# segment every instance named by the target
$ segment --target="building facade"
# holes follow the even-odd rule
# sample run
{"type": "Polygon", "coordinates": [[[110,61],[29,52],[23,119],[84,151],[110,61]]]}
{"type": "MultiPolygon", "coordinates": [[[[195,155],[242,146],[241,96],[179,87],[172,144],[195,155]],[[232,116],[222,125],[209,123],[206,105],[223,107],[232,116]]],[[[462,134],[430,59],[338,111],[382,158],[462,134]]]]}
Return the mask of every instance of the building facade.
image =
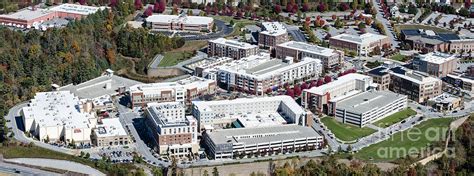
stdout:
{"type": "Polygon", "coordinates": [[[334,36],[329,39],[331,49],[332,48],[345,49],[356,52],[359,56],[366,56],[370,53],[377,47],[380,49],[386,48],[390,48],[391,45],[390,40],[387,36],[369,33],[366,33],[361,35],[342,34],[334,36]]]}
{"type": "Polygon", "coordinates": [[[135,85],[130,87],[128,92],[131,100],[132,107],[144,107],[147,103],[154,102],[172,102],[177,101],[186,104],[190,104],[192,100],[204,95],[213,94],[215,93],[216,86],[216,82],[214,80],[210,80],[193,76],[188,78],[174,82],[144,84],[135,85]]]}
{"type": "Polygon", "coordinates": [[[263,54],[265,55],[254,56],[243,59],[221,66],[217,68],[217,77],[220,87],[230,90],[239,91],[262,96],[266,93],[271,92],[277,89],[287,83],[292,84],[296,82],[315,77],[319,77],[322,72],[322,65],[320,59],[305,58],[296,63],[293,62],[293,58],[275,59],[270,58],[268,54],[263,54]]]}
{"type": "Polygon", "coordinates": [[[271,50],[278,45],[289,41],[288,33],[286,29],[282,23],[278,22],[262,22],[261,24],[262,28],[262,32],[259,33],[258,39],[258,43],[259,47],[269,49],[271,50]]]}
{"type": "Polygon", "coordinates": [[[452,111],[462,106],[462,101],[460,97],[455,96],[448,93],[443,93],[439,95],[428,100],[427,105],[434,108],[435,109],[439,112],[452,111]]]}
{"type": "Polygon", "coordinates": [[[374,122],[390,115],[399,111],[407,108],[407,96],[395,93],[388,91],[367,91],[345,99],[340,101],[335,104],[335,108],[336,108],[334,116],[344,123],[348,123],[356,125],[362,127],[366,125],[374,122]]]}
{"type": "Polygon", "coordinates": [[[229,40],[224,38],[219,38],[217,39],[208,41],[208,56],[211,57],[229,57],[235,59],[239,59],[253,55],[257,54],[258,50],[258,46],[246,43],[233,40],[229,40]]]}
{"type": "Polygon", "coordinates": [[[294,57],[295,61],[299,61],[306,57],[317,59],[321,60],[324,67],[327,68],[332,68],[336,66],[343,66],[343,58],[344,54],[340,51],[328,48],[320,47],[316,45],[312,45],[307,43],[293,41],[289,41],[276,46],[276,57],[282,59],[289,57],[294,57]]]}
{"type": "Polygon", "coordinates": [[[432,53],[424,54],[422,54],[415,56],[412,62],[413,69],[419,71],[427,73],[432,76],[439,77],[444,77],[448,74],[449,74],[453,72],[457,69],[457,64],[458,60],[454,55],[436,52],[432,53]]]}
{"type": "Polygon", "coordinates": [[[373,85],[373,79],[369,76],[363,75],[355,73],[351,73],[343,76],[332,82],[323,85],[318,87],[314,87],[310,89],[303,90],[302,97],[302,106],[315,112],[323,113],[328,114],[334,114],[333,104],[338,101],[349,96],[354,95],[360,92],[363,92],[367,90],[373,85]]]}
{"type": "Polygon", "coordinates": [[[130,139],[128,135],[122,125],[119,119],[120,118],[106,118],[99,121],[102,122],[98,124],[94,130],[93,134],[92,139],[94,146],[99,147],[105,147],[123,145],[129,145],[130,143],[130,139]]]}
{"type": "Polygon", "coordinates": [[[146,18],[146,24],[154,30],[176,31],[199,32],[208,32],[212,31],[212,28],[214,24],[214,19],[209,17],[195,16],[187,16],[186,14],[174,15],[165,15],[159,14],[161,15],[152,15],[146,18]]]}
{"type": "Polygon", "coordinates": [[[197,122],[193,116],[185,116],[185,106],[178,102],[168,102],[166,103],[149,103],[147,109],[145,110],[147,125],[151,129],[153,138],[158,147],[158,152],[162,155],[174,156],[179,157],[191,156],[197,152],[199,148],[197,137],[198,133],[197,122]]]}
{"type": "Polygon", "coordinates": [[[268,126],[286,124],[293,124],[306,125],[306,112],[289,96],[282,95],[282,96],[251,98],[241,98],[233,100],[207,101],[197,101],[193,102],[192,113],[194,117],[198,120],[199,125],[199,129],[203,129],[207,126],[223,127],[239,119],[246,119],[240,121],[251,121],[253,116],[254,118],[259,120],[255,123],[267,123],[268,125],[253,124],[244,122],[246,127],[257,126],[268,126]],[[265,117],[270,117],[269,120],[265,122],[265,117]]]}
{"type": "Polygon", "coordinates": [[[319,135],[313,128],[296,125],[284,125],[282,126],[276,126],[256,128],[242,128],[218,130],[208,133],[204,133],[203,138],[207,154],[212,159],[225,159],[248,158],[283,154],[291,152],[308,151],[321,148],[323,141],[323,137],[319,135]]]}

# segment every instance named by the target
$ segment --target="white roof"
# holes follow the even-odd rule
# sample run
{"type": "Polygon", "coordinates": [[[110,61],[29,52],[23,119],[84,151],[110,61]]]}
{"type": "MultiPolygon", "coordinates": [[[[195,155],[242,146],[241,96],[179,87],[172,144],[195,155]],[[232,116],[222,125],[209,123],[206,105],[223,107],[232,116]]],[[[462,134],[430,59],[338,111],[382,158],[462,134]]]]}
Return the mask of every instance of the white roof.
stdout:
{"type": "Polygon", "coordinates": [[[306,91],[314,94],[323,95],[330,89],[333,89],[338,87],[350,81],[370,79],[370,76],[360,74],[356,73],[351,73],[340,77],[336,80],[326,84],[322,85],[318,87],[314,87],[310,89],[304,90],[306,91]]]}
{"type": "Polygon", "coordinates": [[[248,44],[250,43],[240,42],[236,40],[230,40],[223,38],[217,38],[219,39],[209,40],[209,42],[224,45],[231,47],[242,49],[247,49],[256,48],[259,46],[248,44]]]}
{"type": "Polygon", "coordinates": [[[13,13],[4,15],[0,15],[0,17],[8,18],[12,19],[25,20],[31,20],[53,13],[52,11],[45,9],[38,8],[34,11],[30,9],[32,8],[26,8],[24,9],[23,9],[13,13]]]}
{"type": "Polygon", "coordinates": [[[132,86],[129,88],[130,92],[139,92],[144,91],[142,92],[153,91],[160,91],[166,89],[182,90],[186,89],[197,88],[207,88],[210,84],[216,82],[213,80],[211,80],[194,76],[191,76],[191,77],[181,80],[174,82],[153,83],[149,84],[140,84],[132,86]]]}
{"type": "Polygon", "coordinates": [[[107,7],[98,7],[88,6],[75,4],[71,4],[65,3],[67,4],[62,4],[54,7],[49,10],[53,11],[69,13],[71,13],[83,15],[88,15],[96,12],[100,9],[104,9],[107,7]]]}
{"type": "Polygon", "coordinates": [[[451,94],[445,92],[437,96],[431,98],[428,100],[434,102],[439,103],[443,103],[447,104],[452,103],[460,99],[460,98],[451,94]]]}
{"type": "Polygon", "coordinates": [[[307,53],[311,53],[317,55],[328,57],[332,56],[337,54],[334,49],[327,48],[302,42],[293,41],[289,41],[278,45],[280,47],[290,48],[296,50],[302,51],[307,53]]]}
{"type": "Polygon", "coordinates": [[[428,75],[428,74],[417,71],[406,69],[405,70],[405,74],[402,74],[391,71],[389,71],[389,74],[394,75],[401,78],[405,79],[418,84],[426,84],[436,82],[441,82],[441,80],[434,77],[428,75]]]}
{"type": "Polygon", "coordinates": [[[448,54],[446,53],[435,52],[431,52],[423,55],[421,54],[416,57],[419,58],[419,59],[430,63],[440,64],[456,59],[455,55],[448,54]]]}
{"type": "Polygon", "coordinates": [[[25,119],[32,119],[41,127],[50,127],[63,126],[68,129],[83,128],[91,128],[91,124],[89,120],[90,119],[95,117],[88,113],[80,112],[80,102],[78,97],[68,91],[56,91],[54,92],[41,92],[36,94],[34,98],[30,102],[28,107],[24,107],[23,111],[25,119]]]}
{"type": "Polygon", "coordinates": [[[203,25],[207,25],[213,22],[213,18],[207,17],[197,16],[177,15],[152,15],[147,18],[146,19],[147,22],[158,23],[181,23],[186,24],[203,25]]]}
{"type": "Polygon", "coordinates": [[[287,33],[287,29],[286,28],[282,23],[278,22],[262,22],[262,25],[265,30],[265,31],[260,32],[267,35],[277,36],[280,35],[287,33]]]}
{"type": "Polygon", "coordinates": [[[127,135],[127,134],[120,121],[119,118],[104,118],[106,119],[102,119],[102,124],[95,126],[98,128],[94,131],[97,137],[108,137],[119,136],[123,136],[127,135]]]}
{"type": "Polygon", "coordinates": [[[218,70],[233,73],[238,74],[242,76],[250,77],[258,80],[262,80],[273,76],[282,74],[283,72],[309,64],[313,63],[314,64],[321,65],[321,61],[318,59],[309,58],[305,57],[299,62],[294,63],[279,59],[270,58],[270,55],[267,53],[259,53],[261,54],[251,56],[226,64],[217,67],[218,70]]]}
{"type": "Polygon", "coordinates": [[[371,33],[367,33],[360,35],[356,35],[348,34],[344,33],[336,36],[331,37],[331,39],[335,39],[344,41],[358,44],[359,45],[368,45],[371,43],[387,38],[387,36],[383,35],[375,34],[371,33]]]}

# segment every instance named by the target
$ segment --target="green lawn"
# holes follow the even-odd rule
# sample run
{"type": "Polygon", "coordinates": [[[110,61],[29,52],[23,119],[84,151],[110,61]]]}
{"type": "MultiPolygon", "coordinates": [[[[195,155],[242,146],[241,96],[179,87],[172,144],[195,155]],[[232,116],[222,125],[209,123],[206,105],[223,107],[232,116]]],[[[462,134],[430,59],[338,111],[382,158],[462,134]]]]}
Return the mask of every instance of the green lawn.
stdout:
{"type": "Polygon", "coordinates": [[[399,122],[411,116],[416,115],[416,111],[415,111],[410,108],[406,108],[408,109],[403,110],[391,115],[384,118],[374,123],[374,125],[381,127],[387,127],[394,124],[399,122]]]}
{"type": "Polygon", "coordinates": [[[255,23],[257,22],[252,20],[246,19],[234,19],[233,17],[225,16],[215,16],[212,18],[219,20],[226,22],[226,23],[230,23],[230,21],[233,21],[234,23],[234,28],[232,33],[227,36],[228,37],[233,37],[241,35],[242,32],[241,29],[242,28],[247,25],[257,24],[255,23]]]}
{"type": "Polygon", "coordinates": [[[373,145],[364,148],[355,154],[355,157],[363,160],[386,161],[392,161],[399,158],[404,157],[408,155],[408,153],[412,153],[415,155],[420,152],[426,153],[427,151],[426,147],[430,144],[439,142],[444,140],[449,127],[450,122],[454,119],[448,118],[442,118],[438,119],[433,119],[423,122],[409,130],[403,132],[399,132],[395,134],[389,139],[373,145]]]}
{"type": "Polygon", "coordinates": [[[165,53],[163,58],[160,62],[159,67],[163,67],[172,66],[176,65],[178,63],[188,59],[194,55],[192,54],[194,53],[185,51],[186,52],[169,52],[165,53]]]}
{"type": "Polygon", "coordinates": [[[403,55],[399,54],[397,54],[391,57],[390,58],[390,59],[399,61],[404,62],[406,61],[407,57],[403,55]]]}
{"type": "Polygon", "coordinates": [[[332,117],[325,117],[320,120],[324,123],[324,124],[336,137],[337,138],[344,141],[352,141],[357,139],[371,134],[375,132],[376,132],[376,130],[366,127],[361,128],[357,126],[353,125],[345,124],[337,121],[332,117]]]}
{"type": "Polygon", "coordinates": [[[368,62],[366,63],[366,67],[370,68],[371,69],[379,66],[383,63],[382,62],[376,61],[374,62],[368,62]]]}

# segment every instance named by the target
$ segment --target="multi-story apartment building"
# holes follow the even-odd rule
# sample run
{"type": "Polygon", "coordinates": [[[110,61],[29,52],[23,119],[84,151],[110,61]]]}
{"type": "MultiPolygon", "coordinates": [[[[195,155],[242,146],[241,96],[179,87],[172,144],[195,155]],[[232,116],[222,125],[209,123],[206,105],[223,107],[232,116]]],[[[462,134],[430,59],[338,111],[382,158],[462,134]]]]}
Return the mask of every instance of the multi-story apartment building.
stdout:
{"type": "Polygon", "coordinates": [[[199,125],[199,129],[204,129],[209,126],[214,127],[221,127],[239,120],[240,126],[248,128],[255,127],[280,125],[283,124],[293,124],[306,125],[306,111],[298,105],[291,97],[284,95],[279,96],[252,98],[241,98],[233,100],[207,101],[193,101],[192,114],[198,121],[199,125]]]}
{"type": "Polygon", "coordinates": [[[388,68],[382,67],[378,67],[373,69],[368,72],[368,76],[370,76],[373,78],[373,82],[377,84],[378,84],[377,90],[389,90],[390,80],[391,82],[390,76],[391,75],[385,72],[384,71],[388,68]]]}
{"type": "Polygon", "coordinates": [[[357,52],[358,55],[362,56],[366,56],[371,52],[375,49],[373,48],[379,47],[379,49],[388,48],[391,46],[390,41],[388,37],[384,35],[375,34],[371,33],[366,33],[361,35],[341,34],[330,38],[330,47],[333,48],[342,49],[346,49],[352,51],[357,52]]]}
{"type": "Polygon", "coordinates": [[[189,105],[193,99],[195,99],[203,95],[212,94],[215,92],[216,86],[216,81],[192,76],[191,77],[181,80],[174,82],[143,84],[134,85],[129,88],[129,94],[132,106],[133,107],[144,107],[147,103],[152,102],[173,102],[175,101],[187,104],[189,105]]]}
{"type": "Polygon", "coordinates": [[[126,145],[130,144],[130,139],[128,135],[122,125],[119,119],[120,118],[104,118],[106,119],[101,119],[99,124],[96,127],[92,136],[92,142],[95,146],[100,147],[104,147],[122,145],[126,145]]]}
{"type": "Polygon", "coordinates": [[[293,124],[291,125],[274,126],[255,128],[238,128],[218,130],[204,133],[203,138],[207,154],[209,155],[211,159],[222,159],[247,158],[255,156],[266,156],[274,154],[313,150],[321,147],[323,142],[323,137],[310,127],[301,126],[293,124]]]}
{"type": "Polygon", "coordinates": [[[334,81],[323,85],[318,87],[314,87],[310,89],[303,90],[302,97],[302,106],[307,109],[328,114],[334,114],[335,112],[334,104],[338,101],[342,99],[358,93],[363,92],[369,89],[373,84],[373,79],[369,76],[363,75],[355,73],[351,73],[341,77],[334,81]]]}
{"type": "Polygon", "coordinates": [[[335,66],[343,66],[343,57],[344,53],[340,51],[328,48],[321,47],[319,46],[306,43],[293,41],[289,41],[276,46],[276,57],[282,59],[289,57],[294,57],[295,61],[299,61],[306,57],[317,59],[321,60],[324,67],[327,68],[331,68],[335,66]]]}
{"type": "Polygon", "coordinates": [[[458,60],[454,55],[443,53],[436,52],[432,52],[427,54],[422,54],[415,56],[412,62],[412,65],[413,69],[419,71],[427,73],[432,76],[439,77],[444,77],[448,74],[451,73],[457,69],[457,64],[458,60]]]}
{"type": "Polygon", "coordinates": [[[208,56],[211,57],[215,56],[220,57],[228,57],[236,59],[240,59],[246,57],[257,54],[258,50],[258,46],[234,40],[230,40],[223,38],[217,38],[219,39],[209,40],[208,45],[208,56]]]}
{"type": "Polygon", "coordinates": [[[442,93],[442,81],[425,73],[417,71],[411,70],[401,67],[390,68],[378,67],[378,68],[371,70],[371,76],[384,76],[388,74],[390,77],[390,81],[389,90],[393,91],[393,92],[402,94],[407,95],[409,99],[413,100],[420,103],[425,102],[430,98],[434,97],[442,93]]]}
{"type": "Polygon", "coordinates": [[[474,95],[474,77],[468,76],[469,75],[464,75],[448,74],[447,76],[443,78],[443,81],[446,83],[444,87],[449,90],[453,90],[458,91],[455,89],[462,89],[464,92],[465,90],[467,94],[471,94],[474,95]]]}
{"type": "Polygon", "coordinates": [[[340,101],[335,104],[335,117],[344,123],[348,123],[356,125],[362,127],[366,125],[374,122],[390,115],[406,108],[407,108],[407,96],[395,93],[388,91],[378,91],[370,90],[345,99],[340,101]]]}
{"type": "Polygon", "coordinates": [[[429,52],[441,52],[462,53],[466,53],[474,51],[474,38],[470,36],[466,36],[458,35],[452,32],[435,32],[431,30],[415,29],[405,29],[401,31],[401,39],[414,50],[420,50],[425,49],[429,52]]]}
{"type": "Polygon", "coordinates": [[[268,54],[262,54],[249,57],[241,60],[226,64],[217,68],[217,78],[220,86],[226,89],[239,91],[254,94],[262,97],[266,92],[270,92],[287,83],[291,83],[314,77],[318,77],[322,72],[322,67],[320,59],[305,58],[296,63],[293,62],[293,58],[275,59],[270,58],[268,54]]]}
{"type": "Polygon", "coordinates": [[[146,18],[146,24],[154,30],[178,31],[197,32],[210,32],[212,29],[213,24],[214,26],[213,18],[200,16],[187,16],[186,14],[174,15],[165,15],[161,14],[159,15],[152,15],[146,18]]]}
{"type": "Polygon", "coordinates": [[[285,26],[282,23],[278,22],[262,22],[261,24],[262,28],[262,32],[259,33],[258,39],[258,43],[259,47],[264,48],[268,48],[271,50],[277,45],[283,43],[290,41],[289,40],[288,33],[285,26]]]}
{"type": "Polygon", "coordinates": [[[197,126],[197,122],[193,116],[185,116],[185,106],[178,102],[167,102],[165,103],[149,103],[147,109],[145,110],[147,125],[152,130],[152,135],[158,147],[158,152],[162,155],[166,155],[180,157],[188,156],[197,153],[199,146],[197,140],[198,131],[197,126]]]}

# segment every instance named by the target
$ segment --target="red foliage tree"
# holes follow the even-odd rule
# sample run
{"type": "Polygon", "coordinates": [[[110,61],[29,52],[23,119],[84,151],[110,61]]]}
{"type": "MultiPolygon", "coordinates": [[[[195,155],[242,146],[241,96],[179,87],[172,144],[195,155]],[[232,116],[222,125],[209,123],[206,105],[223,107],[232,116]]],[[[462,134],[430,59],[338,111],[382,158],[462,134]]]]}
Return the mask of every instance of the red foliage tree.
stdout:
{"type": "Polygon", "coordinates": [[[325,12],[327,8],[325,4],[321,2],[318,7],[318,11],[321,12],[325,12]]]}
{"type": "Polygon", "coordinates": [[[324,26],[325,25],[325,21],[324,20],[320,20],[320,26],[324,26]]]}
{"type": "Polygon", "coordinates": [[[109,6],[112,7],[116,7],[118,2],[117,1],[119,0],[110,0],[110,2],[109,6]]]}
{"type": "Polygon", "coordinates": [[[300,96],[302,92],[300,85],[298,84],[299,85],[295,85],[293,89],[294,93],[296,96],[300,96]]]}
{"type": "Polygon", "coordinates": [[[324,82],[327,83],[331,82],[332,80],[333,79],[329,76],[325,76],[324,78],[324,82]]]}
{"type": "Polygon", "coordinates": [[[240,11],[237,11],[236,15],[238,18],[242,18],[243,17],[243,13],[239,10],[240,11]]]}
{"type": "Polygon", "coordinates": [[[147,17],[152,15],[153,13],[153,8],[151,6],[147,6],[149,7],[145,10],[144,15],[147,17]]]}
{"type": "Polygon", "coordinates": [[[293,6],[289,1],[286,6],[286,11],[288,12],[292,12],[293,6]]]}
{"type": "Polygon", "coordinates": [[[309,88],[309,85],[305,82],[301,84],[301,89],[304,90],[309,88]]]}
{"type": "Polygon", "coordinates": [[[305,12],[309,11],[309,7],[308,3],[304,3],[302,7],[302,11],[305,12]]]}
{"type": "Polygon", "coordinates": [[[275,9],[274,7],[275,13],[279,14],[280,12],[281,14],[281,10],[282,10],[280,5],[276,4],[278,5],[275,5],[275,9]]]}
{"type": "Polygon", "coordinates": [[[471,0],[465,0],[465,4],[464,4],[466,9],[470,9],[471,5],[471,0]]]}
{"type": "Polygon", "coordinates": [[[142,9],[142,5],[143,7],[142,2],[141,0],[135,0],[134,2],[134,6],[136,10],[138,10],[142,9]]]}
{"type": "Polygon", "coordinates": [[[165,10],[166,6],[166,2],[165,1],[167,0],[160,0],[156,2],[155,1],[155,6],[154,11],[157,13],[163,13],[165,10]]]}
{"type": "Polygon", "coordinates": [[[290,96],[290,97],[294,98],[295,95],[293,89],[289,88],[286,90],[286,95],[290,96]]]}
{"type": "Polygon", "coordinates": [[[316,87],[317,85],[317,81],[316,80],[312,80],[310,86],[311,87],[316,87]]]}
{"type": "Polygon", "coordinates": [[[323,80],[321,79],[320,78],[317,82],[316,86],[318,87],[324,84],[323,80]]]}
{"type": "Polygon", "coordinates": [[[337,18],[337,17],[334,13],[332,16],[332,20],[336,20],[337,18]]]}
{"type": "Polygon", "coordinates": [[[85,5],[86,4],[86,0],[79,0],[79,2],[81,5],[85,5]]]}
{"type": "Polygon", "coordinates": [[[291,3],[293,4],[292,7],[292,13],[297,13],[299,8],[297,4],[291,3]]]}

